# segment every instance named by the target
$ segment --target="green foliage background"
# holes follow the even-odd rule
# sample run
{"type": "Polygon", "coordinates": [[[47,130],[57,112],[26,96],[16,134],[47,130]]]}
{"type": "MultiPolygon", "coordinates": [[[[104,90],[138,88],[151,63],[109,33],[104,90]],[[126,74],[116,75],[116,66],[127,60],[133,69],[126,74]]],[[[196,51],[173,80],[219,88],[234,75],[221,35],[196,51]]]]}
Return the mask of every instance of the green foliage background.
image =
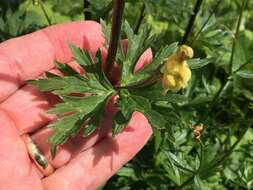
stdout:
{"type": "MultiPolygon", "coordinates": [[[[242,4],[246,0],[224,0],[216,7],[217,0],[204,0],[188,40],[195,52],[195,58],[209,58],[209,64],[200,67],[197,65],[193,71],[193,76],[187,89],[179,93],[186,98],[173,98],[168,105],[161,101],[153,108],[161,110],[166,109],[164,113],[167,117],[170,124],[167,128],[156,132],[150,141],[137,156],[114,176],[101,189],[119,190],[138,189],[194,189],[207,190],[215,189],[219,190],[232,189],[253,189],[253,132],[252,128],[253,74],[253,1],[249,0],[244,11],[238,34],[234,36],[242,4]],[[203,123],[205,128],[200,141],[194,138],[192,126],[197,123],[203,123]],[[231,59],[233,41],[235,41],[235,47],[232,62],[232,73],[228,70],[231,59]],[[200,34],[199,32],[210,15],[210,19],[200,34]]],[[[2,41],[34,31],[47,26],[51,23],[60,23],[84,19],[83,12],[83,1],[79,0],[74,1],[68,0],[46,0],[42,2],[49,19],[45,15],[42,8],[36,0],[0,0],[0,41],[2,41]]],[[[126,4],[124,15],[132,27],[136,27],[141,8],[145,4],[145,15],[142,23],[145,23],[151,27],[151,33],[156,34],[160,37],[151,46],[154,51],[167,44],[181,40],[195,4],[195,0],[146,0],[142,1],[128,0],[126,4]]],[[[85,11],[91,13],[91,17],[94,21],[102,18],[109,23],[111,16],[112,0],[90,0],[90,6],[85,11]]]]}

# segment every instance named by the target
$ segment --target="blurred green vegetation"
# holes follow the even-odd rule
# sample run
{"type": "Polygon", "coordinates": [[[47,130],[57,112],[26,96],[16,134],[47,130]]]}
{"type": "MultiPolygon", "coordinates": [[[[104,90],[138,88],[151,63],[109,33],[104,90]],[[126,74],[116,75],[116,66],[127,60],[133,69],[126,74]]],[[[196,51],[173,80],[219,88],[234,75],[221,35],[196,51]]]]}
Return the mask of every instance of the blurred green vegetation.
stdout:
{"type": "MultiPolygon", "coordinates": [[[[193,76],[187,89],[181,92],[190,101],[176,100],[170,104],[158,103],[154,109],[162,110],[166,106],[166,113],[171,124],[168,128],[157,132],[143,149],[131,162],[127,164],[114,176],[108,182],[102,189],[110,190],[147,189],[153,190],[182,189],[218,190],[233,189],[253,189],[253,145],[252,114],[253,88],[253,1],[248,0],[243,15],[239,28],[239,33],[235,35],[236,26],[238,22],[241,6],[245,0],[205,0],[202,4],[187,42],[195,51],[195,58],[209,58],[211,63],[193,71],[193,76]],[[200,142],[194,138],[192,126],[203,122],[204,129],[200,142]],[[235,42],[235,47],[232,59],[232,73],[229,69],[231,62],[231,58],[233,42],[235,42]]],[[[43,1],[35,0],[0,0],[0,41],[2,41],[34,31],[52,24],[80,20],[84,20],[83,9],[83,0],[47,0],[43,1]]],[[[124,18],[135,28],[141,13],[141,7],[145,6],[141,28],[145,24],[151,26],[151,32],[159,35],[156,43],[150,45],[154,52],[163,45],[182,40],[196,1],[192,0],[146,0],[140,1],[128,0],[125,7],[124,18]]],[[[90,5],[85,11],[90,13],[93,20],[104,19],[108,24],[111,18],[112,0],[90,0],[90,5]]]]}

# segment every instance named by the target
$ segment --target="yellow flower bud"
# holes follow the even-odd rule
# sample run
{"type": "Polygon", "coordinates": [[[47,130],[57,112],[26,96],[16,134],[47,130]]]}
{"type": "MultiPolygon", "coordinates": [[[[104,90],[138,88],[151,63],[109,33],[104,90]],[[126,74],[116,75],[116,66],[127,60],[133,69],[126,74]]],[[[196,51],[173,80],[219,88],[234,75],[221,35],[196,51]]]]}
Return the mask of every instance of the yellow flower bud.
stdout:
{"type": "Polygon", "coordinates": [[[191,77],[191,71],[186,61],[188,59],[193,57],[193,52],[192,48],[186,45],[181,45],[175,53],[168,58],[165,64],[165,69],[163,77],[163,86],[165,93],[169,90],[171,90],[174,92],[176,92],[183,88],[184,88],[188,85],[187,84],[191,77]]]}
{"type": "Polygon", "coordinates": [[[192,58],[194,53],[193,54],[193,49],[190,47],[186,45],[181,45],[178,49],[176,53],[179,58],[183,61],[187,60],[191,58],[192,58]]]}
{"type": "Polygon", "coordinates": [[[166,89],[174,89],[176,86],[176,82],[173,75],[167,74],[168,75],[164,75],[163,78],[163,88],[166,89]]]}

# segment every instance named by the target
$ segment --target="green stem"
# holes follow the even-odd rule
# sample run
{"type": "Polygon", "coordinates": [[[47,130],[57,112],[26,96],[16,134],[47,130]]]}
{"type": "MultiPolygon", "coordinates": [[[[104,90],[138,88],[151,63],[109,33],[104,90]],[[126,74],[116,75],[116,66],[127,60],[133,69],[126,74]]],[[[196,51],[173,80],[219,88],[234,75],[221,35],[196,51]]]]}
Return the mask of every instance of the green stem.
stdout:
{"type": "Polygon", "coordinates": [[[112,26],[111,35],[107,58],[106,61],[106,68],[107,66],[106,72],[108,79],[111,76],[113,68],[116,55],[117,51],[118,43],[120,37],[120,33],[122,20],[123,13],[125,1],[123,0],[115,0],[114,2],[112,20],[112,26]]]}
{"type": "Polygon", "coordinates": [[[137,34],[141,25],[143,19],[145,14],[144,15],[145,9],[145,4],[143,1],[142,5],[141,10],[139,17],[139,20],[138,18],[137,23],[134,30],[134,33],[137,34]]]}
{"type": "Polygon", "coordinates": [[[175,166],[179,168],[180,169],[181,169],[190,173],[195,173],[193,170],[186,168],[177,163],[175,163],[175,166]]]}
{"type": "Polygon", "coordinates": [[[235,74],[239,71],[244,67],[250,63],[253,59],[253,57],[249,59],[237,69],[234,71],[233,70],[233,74],[235,74]]]}
{"type": "Polygon", "coordinates": [[[90,20],[91,18],[91,13],[92,12],[88,11],[88,9],[90,5],[89,1],[88,0],[84,0],[83,3],[83,9],[84,7],[83,11],[84,19],[86,20],[90,20]]]}
{"type": "Polygon", "coordinates": [[[247,2],[247,0],[244,0],[242,5],[241,8],[240,14],[239,17],[237,24],[235,35],[232,46],[231,54],[229,64],[229,75],[226,80],[221,86],[217,93],[215,95],[213,99],[209,108],[211,109],[216,102],[219,97],[227,85],[231,78],[233,74],[234,74],[232,70],[233,66],[233,60],[235,52],[236,43],[236,39],[238,35],[240,27],[243,14],[243,12],[247,2]]]}
{"type": "Polygon", "coordinates": [[[237,140],[230,148],[226,153],[226,154],[223,155],[220,159],[210,166],[208,168],[206,171],[208,171],[208,170],[213,168],[214,167],[218,165],[221,165],[231,154],[235,148],[240,142],[242,140],[248,129],[247,127],[240,135],[237,140]]]}
{"type": "Polygon", "coordinates": [[[242,6],[241,6],[239,18],[237,24],[235,33],[232,46],[232,50],[229,64],[229,75],[231,75],[233,71],[232,72],[233,66],[233,61],[235,52],[236,44],[236,40],[239,32],[242,19],[244,10],[247,3],[247,0],[243,0],[242,6]]]}
{"type": "Polygon", "coordinates": [[[214,14],[217,9],[219,5],[222,1],[223,0],[219,0],[215,5],[211,12],[206,20],[203,24],[202,26],[193,39],[190,43],[191,46],[194,42],[195,41],[197,40],[199,36],[202,32],[209,21],[214,14]]]}
{"type": "Polygon", "coordinates": [[[225,88],[225,85],[226,87],[229,81],[227,78],[225,82],[221,84],[221,86],[215,95],[213,99],[210,104],[210,108],[209,106],[210,109],[208,110],[211,110],[215,104],[221,94],[225,88]]]}
{"type": "Polygon", "coordinates": [[[192,30],[196,17],[200,9],[201,3],[202,5],[203,0],[197,0],[195,5],[194,8],[193,13],[188,23],[187,27],[185,31],[185,33],[182,39],[181,44],[183,44],[187,43],[187,40],[192,30]]]}
{"type": "Polygon", "coordinates": [[[52,24],[51,20],[47,13],[43,3],[42,0],[38,0],[38,2],[46,19],[48,23],[48,25],[52,25],[52,24]]]}
{"type": "Polygon", "coordinates": [[[188,178],[185,182],[178,187],[180,189],[182,189],[186,186],[191,183],[195,176],[196,175],[192,175],[192,176],[188,178]]]}

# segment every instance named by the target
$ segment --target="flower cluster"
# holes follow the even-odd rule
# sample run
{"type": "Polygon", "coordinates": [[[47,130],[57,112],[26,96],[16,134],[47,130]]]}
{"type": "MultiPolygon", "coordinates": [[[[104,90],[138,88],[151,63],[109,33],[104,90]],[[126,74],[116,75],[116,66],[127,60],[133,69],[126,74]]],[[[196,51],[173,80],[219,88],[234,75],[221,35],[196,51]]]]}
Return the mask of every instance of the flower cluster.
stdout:
{"type": "Polygon", "coordinates": [[[186,61],[187,60],[193,57],[193,52],[192,48],[186,45],[181,45],[176,52],[169,57],[168,58],[165,63],[165,69],[162,82],[163,82],[163,87],[166,94],[168,90],[175,92],[176,92],[183,88],[184,88],[188,85],[187,84],[191,77],[191,71],[186,61]]]}

